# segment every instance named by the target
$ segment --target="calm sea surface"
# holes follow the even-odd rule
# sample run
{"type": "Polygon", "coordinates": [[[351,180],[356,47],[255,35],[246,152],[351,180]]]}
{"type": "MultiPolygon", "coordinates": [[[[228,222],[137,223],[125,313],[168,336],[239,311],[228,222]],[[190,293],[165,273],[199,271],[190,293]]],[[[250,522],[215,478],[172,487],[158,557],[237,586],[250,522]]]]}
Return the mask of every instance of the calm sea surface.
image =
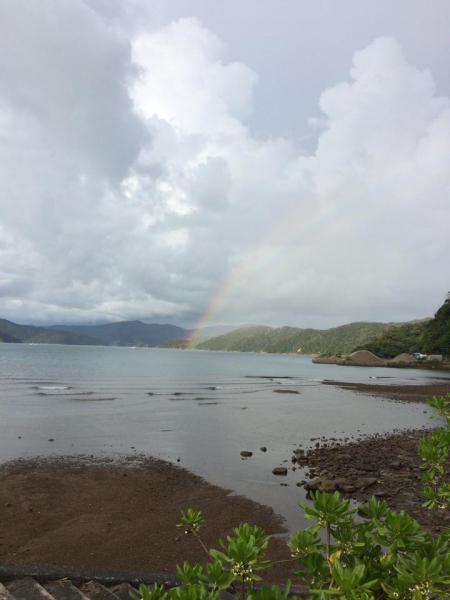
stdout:
{"type": "Polygon", "coordinates": [[[300,469],[283,478],[272,476],[272,468],[281,465],[291,466],[292,449],[300,444],[307,448],[315,444],[309,439],[324,436],[349,437],[406,428],[420,428],[430,425],[422,404],[399,404],[359,395],[320,384],[325,379],[374,383],[415,384],[449,377],[447,373],[395,369],[339,367],[332,365],[312,365],[310,357],[282,355],[165,350],[141,348],[91,347],[51,345],[0,344],[0,462],[22,457],[75,454],[107,456],[141,453],[176,462],[212,482],[271,506],[287,519],[289,526],[299,525],[301,512],[295,502],[305,494],[294,484],[304,478],[300,469]],[[240,458],[241,449],[255,452],[249,460],[240,458]],[[296,390],[298,394],[279,393],[275,390],[296,390]],[[258,450],[262,445],[268,448],[266,454],[258,450]],[[290,485],[280,488],[281,481],[290,485]]]}

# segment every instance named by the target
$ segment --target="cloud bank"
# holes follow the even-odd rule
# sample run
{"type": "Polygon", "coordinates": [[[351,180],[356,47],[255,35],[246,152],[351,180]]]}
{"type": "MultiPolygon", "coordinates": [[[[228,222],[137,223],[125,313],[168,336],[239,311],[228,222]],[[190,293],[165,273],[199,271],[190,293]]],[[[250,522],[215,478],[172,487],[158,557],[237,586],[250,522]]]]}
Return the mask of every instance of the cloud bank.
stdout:
{"type": "Polygon", "coordinates": [[[11,1],[0,6],[0,316],[21,322],[87,322],[138,318],[194,324],[207,312],[210,322],[281,324],[327,326],[355,320],[389,320],[428,316],[439,306],[448,287],[450,244],[450,100],[436,94],[432,73],[410,65],[395,38],[380,38],[354,54],[347,81],[331,82],[318,100],[322,118],[310,120],[311,133],[316,139],[315,151],[307,153],[294,138],[255,138],[248,126],[258,89],[258,74],[244,64],[229,60],[227,45],[194,16],[133,35],[87,3],[64,0],[32,1],[20,15],[11,1]]]}

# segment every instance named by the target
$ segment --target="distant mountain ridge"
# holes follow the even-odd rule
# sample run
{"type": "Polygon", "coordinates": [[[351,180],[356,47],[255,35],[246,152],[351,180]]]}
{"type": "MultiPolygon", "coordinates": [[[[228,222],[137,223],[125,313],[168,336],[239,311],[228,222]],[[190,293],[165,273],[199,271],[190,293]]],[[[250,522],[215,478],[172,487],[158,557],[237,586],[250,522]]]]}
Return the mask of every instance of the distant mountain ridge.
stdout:
{"type": "MultiPolygon", "coordinates": [[[[366,348],[381,356],[394,356],[402,352],[417,348],[425,330],[429,330],[427,321],[403,323],[356,322],[325,330],[308,328],[304,329],[286,326],[276,328],[263,325],[249,325],[237,328],[220,326],[191,330],[168,324],[148,324],[138,320],[94,325],[54,325],[50,327],[37,327],[29,325],[20,325],[0,318],[0,342],[9,343],[45,343],[79,345],[103,345],[156,347],[184,349],[190,347],[202,350],[211,350],[249,352],[321,354],[334,353],[348,354],[356,348],[366,348]]],[[[447,300],[438,314],[448,324],[448,311],[450,304],[447,300]]],[[[434,349],[443,346],[430,343],[427,345],[434,349]]],[[[444,335],[446,344],[449,333],[444,335]]]]}
{"type": "Polygon", "coordinates": [[[191,330],[169,324],[148,324],[138,320],[130,321],[124,321],[99,325],[54,325],[47,327],[38,327],[30,325],[20,325],[4,319],[0,319],[0,342],[7,343],[48,343],[78,345],[139,346],[156,347],[170,340],[177,339],[181,341],[190,339],[195,333],[196,341],[203,341],[215,335],[235,328],[231,326],[216,326],[206,327],[199,330],[191,330]]]}
{"type": "Polygon", "coordinates": [[[68,331],[64,331],[42,327],[37,327],[29,325],[20,325],[4,319],[0,319],[0,342],[7,343],[37,343],[77,345],[102,345],[101,341],[90,336],[85,335],[68,331]]]}
{"type": "Polygon", "coordinates": [[[177,338],[182,339],[186,339],[191,335],[191,331],[174,325],[166,324],[147,324],[135,319],[134,321],[125,321],[100,325],[54,325],[49,328],[80,334],[88,335],[100,340],[106,345],[139,346],[144,346],[155,347],[170,339],[177,338]]]}

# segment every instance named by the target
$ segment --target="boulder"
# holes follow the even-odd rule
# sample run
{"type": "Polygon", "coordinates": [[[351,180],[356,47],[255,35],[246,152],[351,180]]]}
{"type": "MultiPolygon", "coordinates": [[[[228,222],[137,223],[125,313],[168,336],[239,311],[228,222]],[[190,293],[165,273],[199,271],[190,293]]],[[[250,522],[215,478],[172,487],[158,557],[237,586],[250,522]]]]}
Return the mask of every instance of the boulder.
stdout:
{"type": "Polygon", "coordinates": [[[400,461],[395,461],[391,463],[390,462],[389,466],[391,469],[400,470],[406,465],[400,461]]]}
{"type": "Polygon", "coordinates": [[[377,483],[378,480],[376,478],[366,477],[362,477],[357,480],[354,485],[357,489],[361,489],[364,490],[373,485],[377,483]]]}
{"type": "Polygon", "coordinates": [[[287,475],[288,471],[289,470],[285,467],[277,467],[273,469],[272,473],[275,475],[287,475]]]}
{"type": "Polygon", "coordinates": [[[318,490],[322,480],[321,478],[317,478],[304,484],[304,489],[308,491],[314,491],[318,490]]]}
{"type": "Polygon", "coordinates": [[[243,457],[250,457],[254,454],[252,452],[248,451],[244,451],[246,450],[242,451],[241,450],[240,455],[243,457]]]}
{"type": "Polygon", "coordinates": [[[330,493],[332,493],[336,491],[336,485],[335,481],[326,479],[325,479],[323,480],[322,480],[319,486],[319,490],[323,492],[330,493]]]}
{"type": "Polygon", "coordinates": [[[351,459],[352,458],[350,454],[344,453],[343,453],[339,455],[339,461],[342,462],[349,462],[351,459]]]}
{"type": "Polygon", "coordinates": [[[342,478],[337,478],[334,480],[336,488],[339,491],[344,491],[344,488],[347,484],[348,483],[346,479],[341,477],[342,478]]]}
{"type": "Polygon", "coordinates": [[[352,493],[356,490],[355,486],[351,485],[346,485],[342,486],[342,491],[346,493],[352,493]]]}

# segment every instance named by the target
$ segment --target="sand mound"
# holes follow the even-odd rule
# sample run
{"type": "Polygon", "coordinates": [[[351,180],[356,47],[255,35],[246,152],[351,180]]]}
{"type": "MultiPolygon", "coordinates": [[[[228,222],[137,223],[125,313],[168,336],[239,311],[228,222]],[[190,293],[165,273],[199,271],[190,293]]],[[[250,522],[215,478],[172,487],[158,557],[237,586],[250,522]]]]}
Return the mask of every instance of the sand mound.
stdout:
{"type": "Polygon", "coordinates": [[[374,354],[369,351],[365,350],[360,350],[353,353],[349,355],[349,359],[354,362],[365,365],[377,365],[385,362],[380,358],[374,354]]]}
{"type": "Polygon", "coordinates": [[[407,353],[401,353],[401,354],[397,356],[390,361],[391,363],[410,362],[416,362],[416,359],[411,355],[407,353]]]}
{"type": "Polygon", "coordinates": [[[340,357],[333,355],[322,354],[322,355],[317,356],[312,359],[312,362],[316,364],[337,364],[337,361],[340,360],[340,357]]]}

